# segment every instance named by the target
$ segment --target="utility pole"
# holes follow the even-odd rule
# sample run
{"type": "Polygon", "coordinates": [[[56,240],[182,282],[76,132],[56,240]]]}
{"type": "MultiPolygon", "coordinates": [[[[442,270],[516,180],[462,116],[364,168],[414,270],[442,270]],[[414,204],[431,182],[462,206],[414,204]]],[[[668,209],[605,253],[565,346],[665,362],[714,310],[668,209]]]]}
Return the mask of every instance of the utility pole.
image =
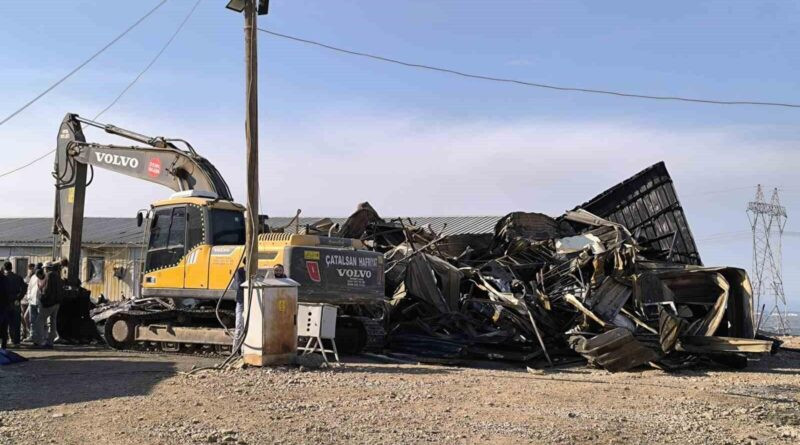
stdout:
{"type": "Polygon", "coordinates": [[[246,6],[244,12],[245,53],[246,65],[246,117],[245,124],[247,159],[247,204],[246,239],[245,249],[247,278],[251,279],[257,274],[258,217],[259,213],[258,202],[259,189],[258,142],[258,104],[257,71],[257,12],[255,0],[246,0],[246,6]]]}
{"type": "Polygon", "coordinates": [[[246,138],[246,172],[247,190],[246,211],[247,215],[245,253],[247,278],[251,279],[257,274],[257,252],[259,220],[258,134],[257,41],[257,15],[267,14],[268,8],[268,0],[231,0],[226,7],[238,12],[243,12],[244,18],[244,31],[246,74],[245,134],[246,138]]]}

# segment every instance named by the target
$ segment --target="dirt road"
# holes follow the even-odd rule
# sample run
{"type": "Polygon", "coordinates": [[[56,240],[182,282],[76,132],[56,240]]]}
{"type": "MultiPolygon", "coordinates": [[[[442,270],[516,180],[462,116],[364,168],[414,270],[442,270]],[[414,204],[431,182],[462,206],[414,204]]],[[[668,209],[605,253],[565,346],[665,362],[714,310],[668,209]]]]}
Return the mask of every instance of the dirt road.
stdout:
{"type": "Polygon", "coordinates": [[[31,361],[0,368],[0,444],[56,444],[319,443],[549,443],[800,444],[800,353],[786,353],[754,363],[744,372],[704,369],[669,374],[654,370],[615,374],[578,366],[534,373],[519,369],[470,369],[439,366],[355,363],[328,369],[247,369],[186,375],[193,365],[206,366],[217,360],[183,356],[125,354],[102,349],[65,347],[50,351],[22,351],[31,361]]]}

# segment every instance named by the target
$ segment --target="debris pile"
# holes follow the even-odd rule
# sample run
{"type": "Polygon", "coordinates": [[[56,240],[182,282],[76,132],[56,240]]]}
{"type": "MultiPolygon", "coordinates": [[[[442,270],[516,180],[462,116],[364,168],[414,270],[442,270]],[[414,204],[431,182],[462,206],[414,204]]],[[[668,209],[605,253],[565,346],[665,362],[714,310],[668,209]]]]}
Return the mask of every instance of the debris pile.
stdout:
{"type": "Polygon", "coordinates": [[[373,249],[385,253],[385,282],[389,308],[387,318],[387,347],[392,351],[440,360],[496,359],[546,363],[578,353],[594,365],[613,371],[622,371],[645,364],[669,370],[709,360],[740,368],[746,365],[747,354],[769,352],[774,342],[755,339],[752,291],[745,270],[730,267],[712,268],[703,266],[665,164],[659,162],[556,219],[540,213],[512,212],[499,220],[493,234],[465,234],[446,236],[403,219],[385,220],[366,202],[338,229],[321,221],[319,233],[358,238],[373,249]]]}

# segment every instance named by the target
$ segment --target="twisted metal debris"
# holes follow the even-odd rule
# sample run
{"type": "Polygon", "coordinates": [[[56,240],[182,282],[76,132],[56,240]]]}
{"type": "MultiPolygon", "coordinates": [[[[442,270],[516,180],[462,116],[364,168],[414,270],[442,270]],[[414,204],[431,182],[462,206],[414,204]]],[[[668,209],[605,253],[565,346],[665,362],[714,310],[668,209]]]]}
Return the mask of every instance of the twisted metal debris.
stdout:
{"type": "Polygon", "coordinates": [[[745,270],[730,267],[704,268],[665,165],[660,162],[557,218],[537,213],[513,212],[498,220],[493,234],[469,234],[446,236],[404,219],[385,220],[367,203],[360,204],[357,211],[338,229],[323,221],[308,230],[359,238],[374,250],[384,253],[386,262],[387,348],[396,353],[449,362],[482,359],[548,363],[579,354],[591,364],[613,371],[622,371],[646,364],[663,369],[673,369],[709,360],[735,367],[746,367],[748,354],[769,352],[775,345],[771,339],[756,339],[751,287],[745,270]]]}

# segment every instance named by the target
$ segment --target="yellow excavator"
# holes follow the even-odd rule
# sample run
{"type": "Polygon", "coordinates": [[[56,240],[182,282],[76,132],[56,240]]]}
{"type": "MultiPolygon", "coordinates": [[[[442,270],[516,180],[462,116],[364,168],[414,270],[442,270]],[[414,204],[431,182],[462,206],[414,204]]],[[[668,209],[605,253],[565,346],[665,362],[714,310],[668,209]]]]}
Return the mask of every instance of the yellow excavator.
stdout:
{"type": "MultiPolygon", "coordinates": [[[[233,277],[242,260],[245,237],[245,208],[235,202],[226,183],[217,169],[185,140],[146,136],[132,131],[82,118],[76,114],[67,114],[60,125],[54,168],[56,194],[53,231],[58,241],[54,255],[69,259],[66,283],[77,295],[87,295],[80,287],[79,271],[86,190],[96,167],[165,186],[175,191],[170,198],[153,203],[149,210],[137,212],[137,223],[144,226],[144,248],[140,298],[112,307],[93,320],[102,324],[106,343],[117,349],[149,347],[167,351],[178,351],[214,348],[222,352],[231,345],[230,330],[234,325],[233,309],[235,294],[233,277]],[[145,145],[132,146],[86,143],[83,124],[145,145]]],[[[270,232],[264,217],[261,225],[258,246],[258,270],[264,276],[275,264],[283,264],[288,276],[300,284],[299,302],[326,303],[338,305],[337,342],[343,350],[353,352],[382,346],[384,334],[382,321],[385,305],[383,255],[366,249],[360,240],[339,237],[270,232]]]]}

